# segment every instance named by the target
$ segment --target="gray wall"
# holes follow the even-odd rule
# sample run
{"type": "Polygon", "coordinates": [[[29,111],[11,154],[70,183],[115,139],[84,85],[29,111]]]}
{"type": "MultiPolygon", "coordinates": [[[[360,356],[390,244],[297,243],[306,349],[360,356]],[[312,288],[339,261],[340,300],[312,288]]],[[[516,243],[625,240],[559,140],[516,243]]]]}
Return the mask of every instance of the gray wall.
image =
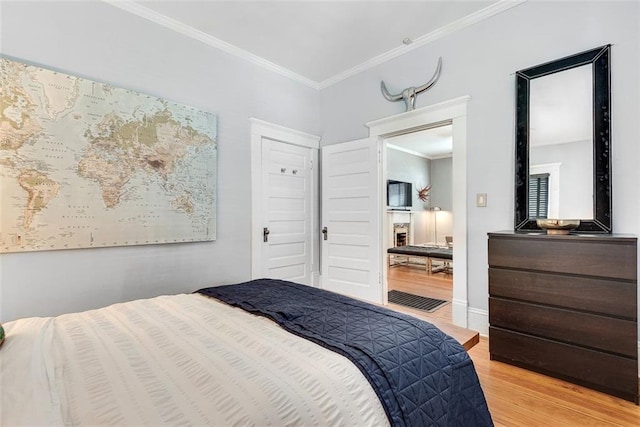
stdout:
{"type": "Polygon", "coordinates": [[[413,187],[412,196],[412,210],[420,211],[428,207],[428,202],[423,202],[418,199],[417,194],[417,189],[430,184],[430,177],[429,170],[431,160],[394,149],[387,149],[387,179],[395,180],[412,183],[413,187]]]}
{"type": "MultiPolygon", "coordinates": [[[[429,243],[430,235],[428,216],[429,199],[426,203],[419,200],[417,196],[417,189],[430,184],[430,160],[422,157],[417,156],[395,149],[389,148],[387,151],[387,179],[409,182],[413,184],[412,204],[413,244],[429,243]]],[[[393,246],[392,241],[389,246],[393,246]]]]}
{"type": "Polygon", "coordinates": [[[613,231],[640,234],[639,212],[639,109],[640,4],[636,2],[551,2],[529,1],[503,13],[449,35],[321,91],[320,93],[109,5],[98,2],[1,2],[1,53],[79,75],[163,97],[219,113],[218,241],[209,243],[46,252],[0,255],[0,320],[81,310],[119,301],[165,293],[186,292],[212,284],[232,282],[249,278],[250,179],[249,116],[323,136],[323,145],[367,136],[366,122],[403,112],[402,103],[389,103],[380,95],[379,84],[383,78],[390,87],[399,88],[422,84],[432,73],[439,55],[443,57],[442,75],[436,85],[417,99],[417,108],[470,94],[467,129],[468,287],[470,307],[479,310],[487,310],[487,231],[513,228],[514,71],[609,43],[612,43],[612,133],[613,231]],[[488,193],[488,207],[475,208],[475,193],[488,193]]]}
{"type": "Polygon", "coordinates": [[[218,197],[217,238],[216,242],[7,254],[0,255],[0,322],[26,316],[42,316],[93,308],[116,302],[168,293],[191,292],[201,287],[250,279],[250,116],[318,135],[319,99],[318,92],[226,53],[102,2],[1,2],[0,34],[2,54],[77,75],[146,93],[218,113],[218,197]]]}
{"type": "Polygon", "coordinates": [[[638,168],[640,131],[638,126],[640,91],[638,83],[640,42],[640,4],[636,2],[551,2],[529,1],[484,21],[463,29],[320,91],[321,132],[324,145],[365,137],[369,133],[364,123],[403,112],[402,103],[389,103],[380,95],[379,85],[383,78],[389,87],[401,88],[425,83],[433,71],[439,56],[443,57],[442,73],[438,83],[417,98],[417,108],[470,94],[467,121],[467,174],[468,298],[471,309],[486,312],[488,307],[487,274],[487,231],[513,229],[514,147],[514,71],[610,43],[612,44],[612,136],[613,228],[615,232],[639,234],[638,209],[640,173],[638,168]],[[488,207],[480,208],[475,205],[475,193],[487,193],[488,207]]]}
{"type": "Polygon", "coordinates": [[[431,206],[435,206],[439,207],[443,210],[452,211],[453,207],[453,190],[452,186],[453,160],[451,156],[450,158],[436,159],[431,160],[431,179],[432,187],[430,199],[431,206]]]}

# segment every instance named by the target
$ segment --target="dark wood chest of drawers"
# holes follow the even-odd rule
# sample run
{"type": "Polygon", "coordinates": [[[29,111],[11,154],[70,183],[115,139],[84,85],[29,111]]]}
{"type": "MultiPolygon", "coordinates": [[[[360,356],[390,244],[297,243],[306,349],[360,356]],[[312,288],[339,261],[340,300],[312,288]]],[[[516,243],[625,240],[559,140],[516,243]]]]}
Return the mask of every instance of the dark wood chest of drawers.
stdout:
{"type": "Polygon", "coordinates": [[[508,363],[579,384],[638,403],[637,260],[637,238],[612,235],[590,236],[559,236],[500,232],[489,234],[489,342],[491,359],[508,363]]]}

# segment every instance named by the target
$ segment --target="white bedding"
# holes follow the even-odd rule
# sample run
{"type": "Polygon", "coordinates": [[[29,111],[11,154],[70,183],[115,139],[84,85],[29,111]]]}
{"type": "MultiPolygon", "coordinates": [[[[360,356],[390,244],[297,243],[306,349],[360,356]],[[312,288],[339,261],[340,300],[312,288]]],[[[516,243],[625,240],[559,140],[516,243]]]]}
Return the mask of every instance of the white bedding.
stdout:
{"type": "Polygon", "coordinates": [[[8,337],[0,350],[0,425],[203,425],[216,426],[239,425],[277,426],[292,425],[388,425],[387,417],[375,393],[358,368],[342,356],[289,333],[270,321],[197,294],[159,297],[119,304],[101,309],[49,318],[21,319],[4,325],[8,337]]]}

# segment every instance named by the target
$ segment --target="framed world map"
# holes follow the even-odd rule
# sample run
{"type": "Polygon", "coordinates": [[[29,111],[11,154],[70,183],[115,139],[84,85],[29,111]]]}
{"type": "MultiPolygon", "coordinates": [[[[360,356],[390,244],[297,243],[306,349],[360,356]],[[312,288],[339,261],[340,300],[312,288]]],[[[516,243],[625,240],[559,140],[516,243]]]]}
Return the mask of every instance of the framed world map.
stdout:
{"type": "Polygon", "coordinates": [[[216,240],[217,116],[212,113],[133,91],[0,57],[0,253],[13,252],[203,241],[216,240]]]}

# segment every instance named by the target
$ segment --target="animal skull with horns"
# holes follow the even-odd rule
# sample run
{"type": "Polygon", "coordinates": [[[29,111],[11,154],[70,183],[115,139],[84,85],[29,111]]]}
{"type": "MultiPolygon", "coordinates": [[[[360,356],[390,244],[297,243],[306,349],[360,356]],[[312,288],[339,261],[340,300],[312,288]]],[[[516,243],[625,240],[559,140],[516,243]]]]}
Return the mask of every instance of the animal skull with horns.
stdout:
{"type": "Polygon", "coordinates": [[[385,85],[384,81],[381,81],[381,90],[384,97],[389,101],[395,101],[404,100],[406,107],[406,111],[410,111],[415,109],[415,103],[417,95],[433,86],[437,81],[440,75],[442,60],[441,56],[438,61],[437,68],[432,78],[426,83],[418,87],[411,87],[404,89],[401,93],[393,95],[389,93],[385,85]]]}

